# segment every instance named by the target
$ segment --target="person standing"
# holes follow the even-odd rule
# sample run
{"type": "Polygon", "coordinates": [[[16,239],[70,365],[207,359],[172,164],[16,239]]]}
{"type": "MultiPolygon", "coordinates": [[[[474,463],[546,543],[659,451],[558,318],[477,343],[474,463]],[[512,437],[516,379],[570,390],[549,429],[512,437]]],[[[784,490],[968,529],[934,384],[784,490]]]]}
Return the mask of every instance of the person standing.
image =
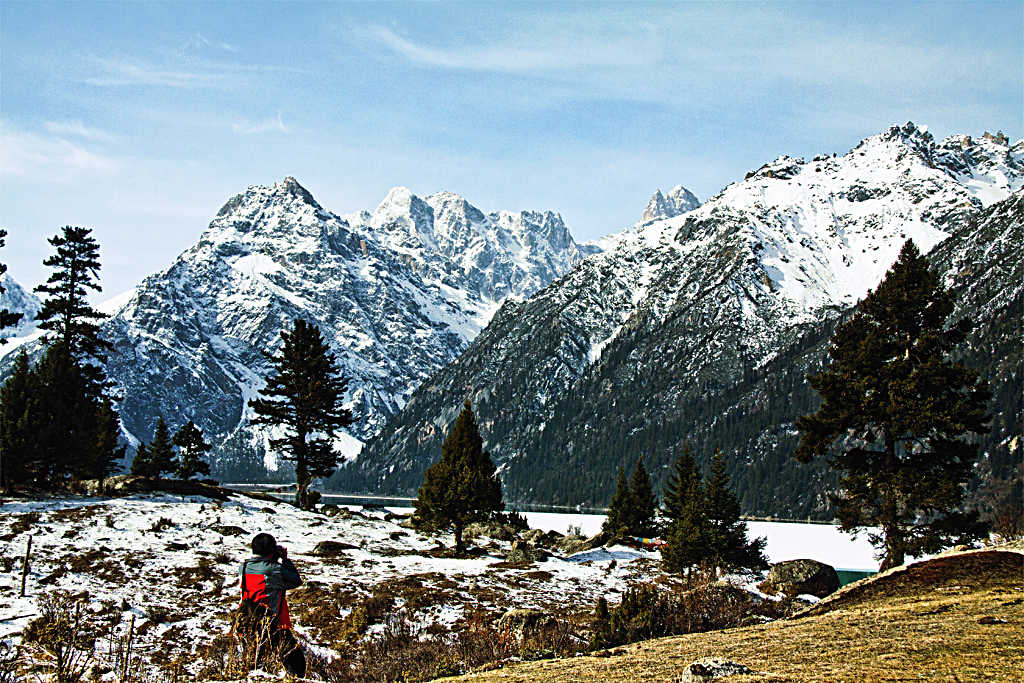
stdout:
{"type": "Polygon", "coordinates": [[[240,571],[241,602],[235,622],[235,632],[244,637],[256,637],[256,648],[278,653],[287,672],[300,678],[304,676],[306,668],[305,652],[293,634],[285,591],[296,588],[302,584],[302,580],[295,566],[288,557],[286,548],[278,545],[274,537],[267,533],[260,533],[253,538],[251,545],[253,556],[243,562],[240,571]]]}

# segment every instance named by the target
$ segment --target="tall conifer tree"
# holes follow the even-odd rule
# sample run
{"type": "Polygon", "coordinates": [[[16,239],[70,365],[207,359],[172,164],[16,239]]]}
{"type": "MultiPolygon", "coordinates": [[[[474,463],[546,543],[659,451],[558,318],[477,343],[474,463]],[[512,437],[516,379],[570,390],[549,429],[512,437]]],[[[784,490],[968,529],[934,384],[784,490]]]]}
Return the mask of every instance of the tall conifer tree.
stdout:
{"type": "Polygon", "coordinates": [[[620,467],[615,491],[610,501],[607,515],[602,527],[602,532],[609,535],[617,535],[624,529],[628,532],[628,508],[630,503],[629,484],[624,468],[620,467]]]}
{"type": "Polygon", "coordinates": [[[296,503],[303,508],[309,507],[308,488],[314,478],[331,476],[341,457],[333,448],[333,440],[338,430],[354,422],[350,412],[342,404],[348,381],[340,376],[335,359],[317,326],[302,320],[295,320],[291,331],[282,330],[282,346],[278,353],[269,357],[274,369],[261,392],[262,397],[248,402],[255,414],[251,424],[279,426],[283,429],[285,436],[269,439],[270,447],[281,449],[284,459],[294,462],[297,482],[296,503]]]}
{"type": "Polygon", "coordinates": [[[31,369],[27,353],[22,349],[17,356],[10,376],[0,389],[0,486],[9,491],[13,485],[27,482],[32,471],[31,457],[34,452],[35,425],[32,424],[33,404],[35,393],[31,369]]]}
{"type": "Polygon", "coordinates": [[[167,424],[161,415],[158,420],[152,440],[147,448],[147,452],[151,476],[160,477],[165,474],[173,474],[178,468],[171,436],[167,424]]]}
{"type": "Polygon", "coordinates": [[[173,437],[173,444],[180,448],[177,475],[181,480],[188,480],[200,474],[210,475],[210,465],[202,459],[212,448],[211,444],[206,442],[202,431],[190,420],[187,424],[180,428],[173,437]]]}
{"type": "Polygon", "coordinates": [[[739,503],[731,487],[723,454],[719,450],[712,460],[711,473],[705,488],[705,517],[707,525],[707,548],[706,561],[711,566],[724,571],[763,569],[768,566],[763,553],[766,539],[760,538],[748,541],[746,523],[741,520],[739,503]]]}
{"type": "Polygon", "coordinates": [[[840,472],[840,492],[831,497],[843,530],[854,532],[865,527],[879,527],[881,532],[868,537],[881,552],[883,569],[902,564],[907,556],[934,552],[948,545],[977,539],[986,532],[975,513],[962,511],[966,482],[977,457],[977,446],[964,440],[968,435],[985,433],[989,429],[986,409],[990,393],[977,374],[952,356],[971,328],[969,319],[952,326],[946,325],[954,306],[953,298],[911,240],[907,240],[897,260],[878,287],[864,298],[851,318],[837,327],[830,344],[828,367],[807,379],[824,401],[818,411],[796,420],[802,438],[795,455],[803,463],[832,452],[831,466],[840,472]]]}
{"type": "Polygon", "coordinates": [[[643,458],[639,457],[631,478],[629,490],[628,527],[631,534],[640,537],[653,537],[657,531],[655,519],[657,508],[657,500],[654,494],[649,475],[644,465],[643,458]]]}
{"type": "Polygon", "coordinates": [[[61,233],[47,240],[55,249],[55,253],[43,261],[44,265],[54,269],[46,283],[36,287],[34,291],[47,295],[37,316],[40,328],[54,333],[56,340],[78,363],[87,358],[103,360],[103,351],[109,346],[99,338],[97,321],[107,317],[90,306],[87,299],[89,291],[98,292],[103,291],[98,281],[100,268],[99,247],[89,228],[65,226],[61,233]]]}
{"type": "Polygon", "coordinates": [[[427,469],[415,503],[414,521],[420,528],[431,530],[451,529],[454,533],[455,553],[461,555],[464,551],[463,531],[469,523],[485,520],[503,509],[502,488],[489,453],[483,450],[481,438],[470,403],[467,401],[442,445],[441,459],[427,469]]]}
{"type": "Polygon", "coordinates": [[[48,295],[37,317],[40,328],[50,332],[47,349],[35,370],[40,398],[36,403],[30,419],[37,432],[36,447],[40,465],[37,472],[40,482],[52,486],[70,476],[81,478],[101,478],[112,472],[123,452],[116,443],[115,424],[119,436],[119,421],[107,393],[109,386],[101,364],[108,344],[99,338],[97,322],[106,316],[89,306],[87,298],[90,291],[99,293],[99,247],[88,228],[65,226],[62,232],[49,240],[56,252],[43,262],[53,270],[46,283],[36,288],[37,292],[48,295]]]}
{"type": "Polygon", "coordinates": [[[706,513],[706,500],[704,488],[699,477],[693,476],[680,498],[679,507],[675,508],[675,516],[669,519],[666,537],[667,544],[660,549],[665,567],[668,571],[680,574],[686,573],[692,568],[706,562],[710,549],[709,526],[706,513]]]}
{"type": "Polygon", "coordinates": [[[662,504],[665,516],[669,523],[681,517],[686,504],[688,494],[695,482],[699,485],[700,477],[696,462],[691,454],[689,444],[684,447],[683,453],[676,460],[672,471],[666,481],[662,497],[662,504]]]}

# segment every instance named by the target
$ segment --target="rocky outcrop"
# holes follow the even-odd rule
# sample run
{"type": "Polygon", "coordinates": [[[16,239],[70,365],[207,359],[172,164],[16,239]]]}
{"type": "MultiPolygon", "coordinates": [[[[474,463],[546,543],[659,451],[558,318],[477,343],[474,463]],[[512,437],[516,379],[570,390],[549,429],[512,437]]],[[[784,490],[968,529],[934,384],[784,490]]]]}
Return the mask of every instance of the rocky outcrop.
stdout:
{"type": "Polygon", "coordinates": [[[217,486],[216,482],[208,481],[156,479],[137,475],[117,475],[103,479],[83,480],[72,482],[72,490],[86,495],[99,496],[121,497],[139,493],[164,492],[180,495],[197,495],[223,501],[231,496],[232,492],[217,486]]]}
{"type": "Polygon", "coordinates": [[[342,542],[326,540],[317,543],[311,554],[322,557],[334,557],[343,553],[344,551],[357,549],[357,546],[342,542]]]}
{"type": "Polygon", "coordinates": [[[838,590],[841,584],[834,567],[811,559],[798,559],[775,564],[770,567],[767,579],[762,585],[766,592],[784,594],[790,597],[801,595],[811,595],[822,598],[838,590]]]}
{"type": "Polygon", "coordinates": [[[749,667],[723,658],[713,657],[706,657],[695,661],[686,668],[677,683],[698,683],[736,675],[752,674],[754,672],[749,667]]]}

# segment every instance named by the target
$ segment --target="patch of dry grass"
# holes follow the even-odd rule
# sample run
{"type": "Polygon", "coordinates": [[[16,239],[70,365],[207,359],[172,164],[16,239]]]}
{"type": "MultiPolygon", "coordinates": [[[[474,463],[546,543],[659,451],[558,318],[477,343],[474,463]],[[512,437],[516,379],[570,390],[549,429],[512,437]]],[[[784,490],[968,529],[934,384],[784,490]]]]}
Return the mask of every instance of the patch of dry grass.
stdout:
{"type": "Polygon", "coordinates": [[[1022,681],[1020,667],[1024,654],[1024,556],[1014,553],[990,551],[946,556],[911,566],[905,571],[864,582],[802,617],[755,626],[659,639],[606,651],[594,656],[514,665],[498,671],[470,675],[458,680],[535,682],[676,681],[686,666],[700,657],[719,656],[747,665],[759,674],[733,677],[729,681],[828,681],[857,683],[902,680],[1022,681]],[[978,623],[992,616],[1007,623],[978,623]]]}

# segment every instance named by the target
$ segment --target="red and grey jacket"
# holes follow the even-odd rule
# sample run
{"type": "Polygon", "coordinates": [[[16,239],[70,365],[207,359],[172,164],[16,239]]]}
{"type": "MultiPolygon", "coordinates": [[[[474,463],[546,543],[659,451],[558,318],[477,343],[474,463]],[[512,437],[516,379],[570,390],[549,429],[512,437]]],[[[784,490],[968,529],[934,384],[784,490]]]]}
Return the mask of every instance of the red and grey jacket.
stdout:
{"type": "Polygon", "coordinates": [[[242,600],[249,599],[264,606],[276,616],[277,628],[290,629],[291,625],[286,598],[285,591],[300,586],[302,581],[293,563],[286,558],[282,558],[280,563],[268,561],[260,557],[254,557],[243,562],[240,572],[241,595],[242,600]]]}

